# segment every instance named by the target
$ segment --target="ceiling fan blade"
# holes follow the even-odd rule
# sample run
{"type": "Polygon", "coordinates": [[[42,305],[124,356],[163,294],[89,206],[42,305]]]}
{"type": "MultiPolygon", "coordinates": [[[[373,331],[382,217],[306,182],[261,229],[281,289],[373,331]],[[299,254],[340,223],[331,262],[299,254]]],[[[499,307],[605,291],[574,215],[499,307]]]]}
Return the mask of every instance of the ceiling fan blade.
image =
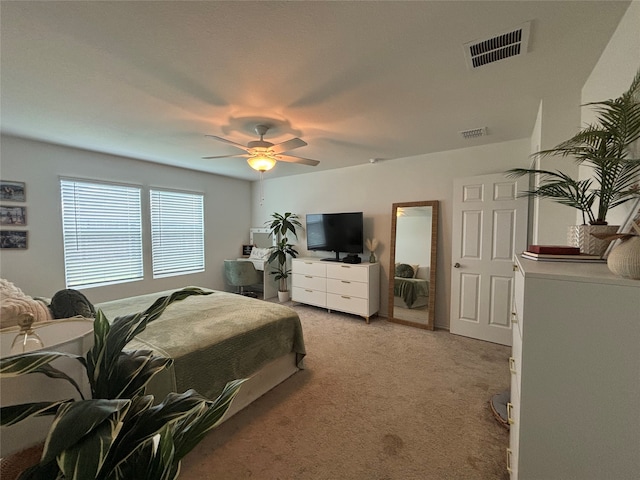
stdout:
{"type": "Polygon", "coordinates": [[[299,138],[293,138],[286,141],[272,146],[270,150],[275,154],[277,154],[307,145],[307,143],[299,138]]]}
{"type": "Polygon", "coordinates": [[[311,166],[315,166],[321,163],[317,160],[309,159],[301,157],[294,156],[288,155],[277,155],[276,158],[279,161],[294,163],[302,164],[311,166]]]}
{"type": "Polygon", "coordinates": [[[202,159],[210,159],[229,158],[247,158],[251,156],[248,154],[237,154],[235,155],[226,155],[212,156],[202,157],[202,159]]]}
{"type": "Polygon", "coordinates": [[[213,135],[206,135],[204,136],[209,137],[222,142],[227,143],[243,150],[248,151],[249,151],[248,147],[245,146],[232,141],[224,138],[213,135]]]}

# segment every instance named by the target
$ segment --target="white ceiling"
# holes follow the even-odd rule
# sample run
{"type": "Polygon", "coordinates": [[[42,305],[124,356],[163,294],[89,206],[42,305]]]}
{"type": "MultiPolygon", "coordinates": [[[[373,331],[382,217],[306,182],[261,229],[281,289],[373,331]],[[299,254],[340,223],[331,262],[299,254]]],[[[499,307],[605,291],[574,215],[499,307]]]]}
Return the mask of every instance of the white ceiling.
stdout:
{"type": "Polygon", "coordinates": [[[318,167],[279,163],[267,176],[276,177],[367,163],[372,158],[385,160],[528,137],[534,124],[540,99],[582,86],[628,6],[629,1],[382,1],[314,2],[124,1],[4,2],[0,3],[1,39],[1,132],[101,152],[253,180],[258,176],[242,159],[204,160],[200,157],[243,153],[232,146],[204,137],[207,133],[245,144],[257,138],[253,130],[258,122],[274,124],[264,139],[276,143],[298,136],[309,144],[290,153],[321,161],[318,167]],[[505,32],[531,20],[529,53],[471,70],[467,69],[462,44],[505,32]],[[464,141],[459,131],[487,126],[488,136],[464,141]]]}

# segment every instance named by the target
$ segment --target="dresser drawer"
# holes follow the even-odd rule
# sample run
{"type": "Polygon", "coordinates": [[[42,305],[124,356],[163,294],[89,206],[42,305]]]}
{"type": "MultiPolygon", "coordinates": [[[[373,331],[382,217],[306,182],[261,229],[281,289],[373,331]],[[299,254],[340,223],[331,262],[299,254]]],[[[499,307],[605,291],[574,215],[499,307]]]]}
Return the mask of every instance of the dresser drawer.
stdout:
{"type": "Polygon", "coordinates": [[[326,307],[327,297],[325,291],[320,291],[298,287],[293,286],[292,291],[292,299],[293,301],[317,306],[322,307],[326,307]]]}
{"type": "Polygon", "coordinates": [[[516,480],[518,476],[519,448],[519,440],[520,436],[519,432],[520,426],[520,393],[517,385],[512,381],[510,400],[507,411],[510,424],[509,427],[509,446],[507,454],[507,466],[511,480],[516,480]]]}
{"type": "Polygon", "coordinates": [[[512,327],[516,327],[522,340],[524,316],[524,278],[521,272],[519,270],[515,272],[514,281],[514,298],[512,306],[512,327]]]}
{"type": "Polygon", "coordinates": [[[326,267],[326,276],[330,278],[353,281],[368,282],[368,267],[360,267],[356,265],[334,264],[328,264],[326,267]]]}
{"type": "Polygon", "coordinates": [[[512,331],[512,347],[511,356],[509,360],[509,368],[514,381],[518,384],[518,391],[521,387],[522,355],[522,340],[520,336],[518,328],[514,324],[512,331]]]}
{"type": "Polygon", "coordinates": [[[325,277],[320,277],[311,275],[297,274],[293,274],[293,285],[300,288],[313,290],[326,291],[327,281],[325,277]]]}
{"type": "Polygon", "coordinates": [[[363,298],[356,297],[343,294],[339,294],[327,293],[326,300],[326,306],[328,309],[332,309],[364,316],[368,316],[368,300],[363,298]]]}
{"type": "Polygon", "coordinates": [[[316,262],[309,262],[302,260],[292,260],[292,273],[322,277],[326,277],[326,266],[324,263],[316,262]]]}
{"type": "Polygon", "coordinates": [[[350,280],[340,280],[331,278],[327,278],[327,293],[357,297],[362,298],[368,298],[368,286],[366,283],[349,281],[350,280]]]}

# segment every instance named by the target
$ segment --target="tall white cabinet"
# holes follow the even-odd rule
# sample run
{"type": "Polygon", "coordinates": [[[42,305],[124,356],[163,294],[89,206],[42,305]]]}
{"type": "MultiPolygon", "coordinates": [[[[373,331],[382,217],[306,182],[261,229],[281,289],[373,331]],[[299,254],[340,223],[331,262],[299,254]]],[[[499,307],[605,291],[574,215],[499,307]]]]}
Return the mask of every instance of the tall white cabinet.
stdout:
{"type": "Polygon", "coordinates": [[[605,264],[538,262],[517,257],[515,267],[512,356],[510,360],[511,380],[511,401],[508,407],[510,426],[510,444],[507,454],[507,462],[512,480],[569,480],[640,479],[640,281],[623,279],[611,274],[605,264]]]}
{"type": "Polygon", "coordinates": [[[363,316],[369,324],[369,318],[379,310],[379,263],[372,263],[350,264],[324,261],[312,258],[298,258],[292,260],[292,300],[298,302],[363,316]]]}

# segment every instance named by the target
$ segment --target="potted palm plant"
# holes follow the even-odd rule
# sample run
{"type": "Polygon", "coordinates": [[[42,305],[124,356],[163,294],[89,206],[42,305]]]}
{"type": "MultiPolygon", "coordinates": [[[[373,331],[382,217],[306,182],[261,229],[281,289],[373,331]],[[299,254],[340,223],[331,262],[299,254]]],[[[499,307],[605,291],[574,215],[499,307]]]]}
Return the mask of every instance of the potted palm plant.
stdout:
{"type": "Polygon", "coordinates": [[[596,120],[582,129],[577,134],[553,148],[535,153],[538,158],[550,156],[574,157],[578,164],[593,168],[593,178],[576,180],[563,172],[539,169],[512,169],[507,172],[508,176],[517,177],[529,174],[539,175],[539,185],[523,194],[533,197],[547,198],[558,203],[575,208],[582,214],[583,224],[569,228],[569,242],[581,248],[582,253],[603,254],[608,244],[591,236],[597,230],[608,230],[612,233],[617,232],[618,226],[608,226],[607,215],[610,210],[639,196],[638,180],[640,173],[640,158],[631,158],[632,147],[640,138],[640,70],[628,90],[618,98],[585,104],[594,108],[596,120]]]}
{"type": "Polygon", "coordinates": [[[278,296],[280,302],[288,301],[290,294],[287,280],[291,272],[287,264],[287,257],[296,258],[298,254],[293,245],[289,243],[288,231],[297,238],[296,228],[303,228],[298,216],[287,211],[284,215],[277,213],[272,214],[272,220],[265,222],[270,231],[270,235],[276,239],[276,244],[272,247],[268,262],[270,265],[273,261],[275,265],[270,273],[274,275],[274,279],[278,282],[278,296]]]}
{"type": "Polygon", "coordinates": [[[138,479],[145,480],[172,480],[178,478],[181,459],[202,440],[206,433],[219,423],[244,380],[230,381],[216,400],[209,401],[193,390],[182,393],[171,393],[159,404],[154,406],[154,397],[146,394],[146,387],[151,378],[172,363],[171,359],[154,355],[148,350],[125,351],[126,344],[145,329],[148,323],[159,317],[169,304],[192,295],[205,295],[210,293],[194,287],[189,287],[158,299],[145,312],[119,317],[110,323],[99,309],[94,320],[94,344],[85,357],[63,352],[36,351],[3,358],[0,362],[0,378],[39,373],[67,381],[77,390],[79,399],[4,406],[0,409],[0,425],[10,426],[30,417],[52,415],[54,419],[43,447],[39,462],[25,469],[18,479],[56,480],[77,478],[101,480],[138,479]],[[74,358],[85,369],[91,390],[91,399],[85,399],[77,383],[50,363],[61,357],[74,358]]]}

